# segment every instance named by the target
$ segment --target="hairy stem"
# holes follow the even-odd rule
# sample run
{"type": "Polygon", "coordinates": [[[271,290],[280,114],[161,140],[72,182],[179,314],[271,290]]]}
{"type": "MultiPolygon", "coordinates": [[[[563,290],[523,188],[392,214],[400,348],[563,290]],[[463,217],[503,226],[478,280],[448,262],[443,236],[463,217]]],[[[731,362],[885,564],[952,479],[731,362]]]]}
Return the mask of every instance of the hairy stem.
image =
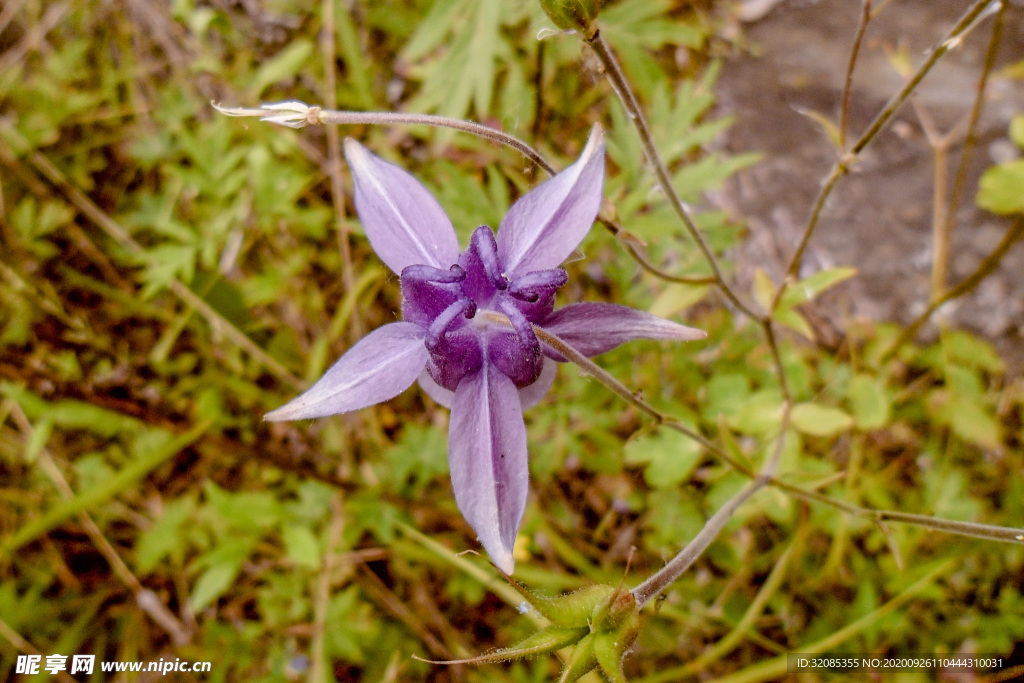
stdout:
{"type": "MultiPolygon", "coordinates": [[[[293,102],[293,116],[283,118],[277,105],[265,105],[259,108],[247,108],[225,107],[213,102],[214,108],[226,115],[240,117],[254,117],[292,127],[302,127],[308,125],[422,125],[449,128],[481,137],[517,150],[549,175],[554,175],[557,171],[542,155],[525,142],[507,133],[472,122],[435,115],[396,113],[392,112],[363,112],[335,110],[293,102]]],[[[639,244],[622,239],[621,243],[633,259],[645,270],[664,280],[688,284],[709,284],[718,282],[717,278],[705,276],[675,276],[655,266],[639,244]]],[[[596,218],[614,235],[619,235],[623,230],[603,212],[596,218]]]]}
{"type": "Polygon", "coordinates": [[[684,573],[718,536],[739,507],[753,495],[767,484],[768,480],[759,477],[750,482],[747,486],[725,503],[705,524],[701,530],[686,547],[661,569],[631,591],[638,609],[642,608],[647,602],[656,597],[684,573]]]}
{"type": "Polygon", "coordinates": [[[300,106],[306,109],[301,115],[286,122],[275,116],[276,111],[266,106],[259,108],[243,108],[223,107],[213,102],[214,108],[228,116],[251,116],[293,127],[302,127],[306,125],[423,125],[453,129],[480,137],[515,149],[551,176],[555,174],[555,169],[539,153],[526,143],[507,133],[478,123],[437,115],[391,112],[367,112],[324,109],[319,106],[309,106],[296,102],[296,112],[300,106]]]}
{"type": "MultiPolygon", "coordinates": [[[[707,522],[704,529],[665,567],[643,584],[643,602],[649,600],[674,581],[711,542],[738,507],[764,485],[770,485],[801,499],[825,504],[844,513],[866,518],[877,522],[896,522],[985,540],[1024,543],[1024,529],[957,521],[910,513],[861,507],[789,483],[774,476],[782,451],[784,436],[789,427],[790,404],[784,404],[780,431],[771,454],[759,474],[739,462],[724,449],[646,402],[603,369],[559,337],[535,325],[533,330],[539,339],[603,384],[614,393],[661,424],[689,437],[734,469],[753,481],[732,499],[707,522]]],[[[511,327],[509,319],[499,313],[483,312],[483,316],[491,321],[511,327]]],[[[633,595],[641,604],[641,595],[637,595],[638,586],[633,595]]],[[[1024,234],[1024,221],[1017,226],[1024,234]]]]}

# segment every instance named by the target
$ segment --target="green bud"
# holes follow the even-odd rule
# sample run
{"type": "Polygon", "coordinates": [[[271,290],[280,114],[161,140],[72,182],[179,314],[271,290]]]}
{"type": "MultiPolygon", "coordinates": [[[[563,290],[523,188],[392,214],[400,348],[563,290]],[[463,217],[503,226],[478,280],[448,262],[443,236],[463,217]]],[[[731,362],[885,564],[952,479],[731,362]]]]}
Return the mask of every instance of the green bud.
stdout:
{"type": "Polygon", "coordinates": [[[622,660],[625,652],[635,641],[639,632],[639,616],[635,611],[626,617],[615,629],[594,634],[593,638],[594,642],[593,647],[596,662],[607,679],[613,683],[626,683],[622,668],[622,660]]]}
{"type": "Polygon", "coordinates": [[[585,38],[591,38],[596,31],[595,21],[600,10],[602,0],[540,0],[541,5],[545,12],[558,28],[565,30],[579,30],[585,38]]]}
{"type": "Polygon", "coordinates": [[[517,582],[511,581],[514,588],[543,616],[557,626],[569,628],[581,628],[590,626],[596,609],[603,605],[607,604],[616,591],[614,587],[607,585],[592,585],[562,596],[551,598],[538,597],[517,582]]]}
{"type": "Polygon", "coordinates": [[[597,663],[594,653],[594,635],[588,635],[577,644],[567,661],[560,677],[558,683],[573,683],[596,667],[597,663]]]}
{"type": "Polygon", "coordinates": [[[590,621],[592,630],[597,631],[615,629],[626,619],[637,614],[636,602],[631,592],[615,589],[606,599],[596,605],[590,621]]]}
{"type": "Polygon", "coordinates": [[[560,683],[571,683],[597,667],[614,683],[626,683],[620,666],[625,650],[633,644],[639,631],[639,612],[633,595],[627,590],[609,585],[595,585],[586,587],[569,594],[553,598],[538,597],[507,575],[506,580],[543,616],[552,623],[513,646],[469,659],[431,662],[438,664],[485,664],[515,660],[553,652],[575,645],[559,679],[560,683]]]}

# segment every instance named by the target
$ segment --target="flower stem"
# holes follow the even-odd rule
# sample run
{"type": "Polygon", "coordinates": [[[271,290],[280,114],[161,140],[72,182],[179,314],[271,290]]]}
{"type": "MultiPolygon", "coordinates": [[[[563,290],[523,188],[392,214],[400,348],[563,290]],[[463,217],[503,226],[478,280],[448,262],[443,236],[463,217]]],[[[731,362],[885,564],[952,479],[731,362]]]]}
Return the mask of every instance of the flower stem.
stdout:
{"type": "MultiPolygon", "coordinates": [[[[646,402],[607,372],[562,339],[535,324],[533,331],[541,341],[578,366],[624,400],[663,425],[689,437],[734,469],[753,481],[712,516],[694,539],[661,570],[632,591],[639,606],[656,596],[680,576],[717,536],[737,508],[761,488],[770,485],[801,499],[825,504],[844,513],[866,518],[878,523],[889,521],[911,525],[979,539],[1024,544],[1024,529],[951,520],[910,513],[861,507],[786,482],[776,477],[775,472],[782,453],[785,435],[789,428],[790,402],[784,404],[780,431],[771,454],[759,474],[739,462],[724,449],[646,402]]],[[[505,315],[484,311],[483,316],[491,321],[510,327],[511,323],[505,315]]],[[[1024,232],[1024,221],[1017,226],[1024,232]]]]}
{"type": "Polygon", "coordinates": [[[768,483],[766,479],[756,478],[737,494],[727,501],[705,524],[701,531],[693,538],[689,544],[660,570],[636,587],[631,592],[636,602],[637,609],[641,608],[649,601],[658,595],[683,574],[717,537],[739,507],[768,483]]]}
{"type": "MultiPolygon", "coordinates": [[[[505,132],[476,123],[437,115],[415,114],[388,112],[362,112],[326,109],[317,105],[309,106],[299,102],[292,102],[293,108],[288,110],[289,116],[282,117],[280,105],[264,105],[259,108],[247,108],[225,107],[213,102],[213,107],[225,115],[240,117],[258,117],[262,120],[296,128],[308,125],[423,125],[448,128],[475,135],[517,150],[550,176],[556,175],[556,169],[538,152],[525,142],[505,132]]],[[[621,239],[625,249],[642,268],[664,280],[688,284],[710,284],[719,282],[717,277],[697,276],[688,277],[671,275],[652,264],[640,244],[621,239]]],[[[618,235],[624,231],[603,212],[596,218],[614,235],[618,235]]]]}
{"type": "Polygon", "coordinates": [[[246,108],[224,107],[216,103],[211,103],[217,110],[229,116],[254,117],[295,128],[318,124],[325,125],[423,125],[448,128],[475,135],[515,149],[551,176],[557,171],[540,154],[528,144],[505,132],[473,122],[436,115],[392,112],[367,112],[325,109],[317,105],[309,106],[299,102],[290,102],[277,105],[264,105],[259,108],[246,108]],[[292,116],[281,116],[284,105],[295,105],[286,109],[292,116]]]}
{"type": "Polygon", "coordinates": [[[681,220],[714,274],[715,283],[736,308],[752,318],[760,318],[748,305],[741,301],[726,281],[716,258],[690,212],[675,190],[670,176],[653,139],[644,113],[614,54],[597,30],[593,36],[584,40],[595,52],[605,69],[605,73],[638,133],[646,155],[654,170],[657,181],[673,209],[681,220]]]}

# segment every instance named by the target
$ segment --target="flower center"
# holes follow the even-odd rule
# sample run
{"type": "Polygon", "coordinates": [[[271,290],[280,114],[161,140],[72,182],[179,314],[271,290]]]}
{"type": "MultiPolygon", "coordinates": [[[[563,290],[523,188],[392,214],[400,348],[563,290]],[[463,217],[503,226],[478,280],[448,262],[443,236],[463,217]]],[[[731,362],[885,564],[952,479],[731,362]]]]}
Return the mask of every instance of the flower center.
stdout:
{"type": "Polygon", "coordinates": [[[542,363],[540,345],[532,329],[532,324],[541,323],[552,312],[555,292],[568,280],[563,269],[542,270],[509,276],[502,267],[493,233],[489,227],[482,226],[473,233],[469,247],[460,255],[459,262],[447,270],[422,265],[406,267],[401,274],[404,319],[426,328],[425,343],[430,354],[427,369],[438,384],[453,391],[463,377],[489,363],[505,374],[520,388],[533,383],[539,376],[542,363]],[[480,310],[500,313],[509,319],[511,328],[476,315],[480,310]]]}

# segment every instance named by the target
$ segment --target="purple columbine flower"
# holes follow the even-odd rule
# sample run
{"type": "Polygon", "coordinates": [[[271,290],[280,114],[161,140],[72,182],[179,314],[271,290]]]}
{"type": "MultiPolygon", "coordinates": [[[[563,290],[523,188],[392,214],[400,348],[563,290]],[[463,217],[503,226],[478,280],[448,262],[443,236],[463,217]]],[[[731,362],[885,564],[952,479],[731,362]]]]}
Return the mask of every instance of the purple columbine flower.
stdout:
{"type": "Polygon", "coordinates": [[[456,502],[496,565],[508,574],[514,569],[513,547],[528,494],[527,442],[523,411],[539,402],[552,384],[560,354],[540,343],[531,326],[539,325],[591,357],[633,339],[694,340],[706,333],[622,305],[579,302],[554,311],[554,294],[568,279],[560,265],[588,233],[601,204],[604,169],[603,132],[596,125],[579,160],[525,195],[511,207],[495,235],[487,225],[475,229],[468,248],[460,253],[453,227],[435,198],[407,172],[377,157],[351,138],[344,143],[355,186],[355,204],[371,246],[392,271],[400,275],[403,321],[390,323],[370,333],[342,356],[311,389],[265,417],[274,421],[313,418],[358,410],[395,397],[417,380],[426,392],[452,412],[449,429],[449,463],[456,502]],[[486,310],[502,314],[511,322],[511,328],[481,316],[486,310]]]}

